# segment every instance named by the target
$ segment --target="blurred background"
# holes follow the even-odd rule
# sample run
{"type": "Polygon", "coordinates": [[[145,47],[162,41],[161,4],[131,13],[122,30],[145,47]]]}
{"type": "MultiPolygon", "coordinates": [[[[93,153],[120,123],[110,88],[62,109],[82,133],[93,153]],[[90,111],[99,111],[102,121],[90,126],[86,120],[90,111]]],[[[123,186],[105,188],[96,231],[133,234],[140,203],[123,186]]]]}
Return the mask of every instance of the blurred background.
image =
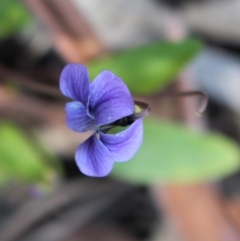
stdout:
{"type": "Polygon", "coordinates": [[[1,0],[0,5],[0,241],[66,241],[117,240],[134,241],[140,240],[159,241],[240,241],[240,94],[240,0],[49,0],[1,0]],[[66,127],[64,106],[68,100],[59,91],[59,78],[62,68],[69,62],[83,63],[87,66],[92,80],[104,69],[109,69],[123,79],[136,99],[147,102],[152,108],[151,115],[144,120],[144,143],[135,157],[129,162],[120,164],[116,163],[113,172],[107,178],[89,178],[80,173],[75,163],[74,156],[76,148],[92,133],[75,133],[66,127]],[[200,118],[198,112],[201,107],[200,96],[176,97],[173,93],[200,89],[210,97],[207,109],[200,118]]]}

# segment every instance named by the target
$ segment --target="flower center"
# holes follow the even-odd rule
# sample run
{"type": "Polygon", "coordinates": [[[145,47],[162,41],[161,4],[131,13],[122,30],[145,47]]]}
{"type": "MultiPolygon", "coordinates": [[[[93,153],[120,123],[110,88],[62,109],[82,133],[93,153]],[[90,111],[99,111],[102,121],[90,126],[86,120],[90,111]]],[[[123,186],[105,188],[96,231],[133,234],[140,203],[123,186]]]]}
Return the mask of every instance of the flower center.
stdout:
{"type": "Polygon", "coordinates": [[[89,104],[87,110],[87,114],[90,118],[94,119],[93,110],[89,104]]]}

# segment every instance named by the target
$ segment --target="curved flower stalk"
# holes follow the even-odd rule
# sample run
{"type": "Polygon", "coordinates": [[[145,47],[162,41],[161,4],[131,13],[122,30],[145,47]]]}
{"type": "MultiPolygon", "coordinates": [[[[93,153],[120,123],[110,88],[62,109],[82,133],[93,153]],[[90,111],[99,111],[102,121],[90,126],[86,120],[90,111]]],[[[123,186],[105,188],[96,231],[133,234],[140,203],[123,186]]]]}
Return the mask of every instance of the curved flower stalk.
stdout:
{"type": "Polygon", "coordinates": [[[134,115],[135,108],[134,101],[127,87],[121,79],[109,71],[104,71],[99,74],[92,83],[90,83],[87,68],[80,64],[69,64],[63,70],[60,77],[60,89],[63,94],[74,101],[67,103],[65,108],[67,115],[66,119],[68,127],[74,131],[79,132],[93,131],[93,135],[80,145],[77,149],[75,155],[76,162],[80,170],[85,174],[89,176],[102,177],[108,175],[112,169],[115,162],[124,162],[130,160],[138,150],[142,142],[143,132],[142,118],[147,115],[149,111],[134,115]],[[108,134],[107,131],[116,126],[125,126],[129,125],[127,129],[116,134],[108,134]]]}

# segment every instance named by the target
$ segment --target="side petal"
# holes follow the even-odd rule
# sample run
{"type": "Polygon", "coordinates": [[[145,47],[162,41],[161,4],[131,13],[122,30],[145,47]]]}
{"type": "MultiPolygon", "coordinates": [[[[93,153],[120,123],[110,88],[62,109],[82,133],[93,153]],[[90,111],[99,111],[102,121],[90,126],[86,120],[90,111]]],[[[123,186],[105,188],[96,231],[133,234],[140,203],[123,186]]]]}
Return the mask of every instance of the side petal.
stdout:
{"type": "Polygon", "coordinates": [[[90,82],[89,80],[87,68],[83,65],[79,64],[67,64],[69,65],[65,66],[61,74],[60,79],[60,89],[63,94],[68,97],[74,99],[72,100],[77,100],[81,102],[86,108],[87,106],[89,97],[90,89],[90,82]]]}
{"type": "Polygon", "coordinates": [[[76,132],[85,132],[89,130],[93,130],[96,129],[95,121],[87,115],[87,110],[83,104],[77,101],[75,101],[67,103],[65,108],[67,115],[66,119],[67,125],[70,129],[76,132]]]}
{"type": "Polygon", "coordinates": [[[134,102],[132,97],[127,87],[123,81],[118,77],[109,71],[104,71],[99,74],[91,84],[90,89],[90,104],[97,126],[111,123],[126,116],[133,114],[134,110],[134,102]]]}
{"type": "Polygon", "coordinates": [[[100,133],[100,138],[104,146],[110,151],[114,158],[114,161],[118,162],[122,162],[130,160],[135,154],[141,145],[142,144],[143,134],[143,128],[142,119],[138,119],[140,120],[137,120],[132,124],[125,130],[116,134],[108,134],[100,133]]]}
{"type": "Polygon", "coordinates": [[[79,146],[75,154],[75,159],[78,166],[82,173],[89,176],[96,177],[102,177],[108,175],[112,169],[114,163],[113,158],[111,154],[108,150],[102,143],[96,135],[94,135],[89,138],[83,143],[79,146]]]}

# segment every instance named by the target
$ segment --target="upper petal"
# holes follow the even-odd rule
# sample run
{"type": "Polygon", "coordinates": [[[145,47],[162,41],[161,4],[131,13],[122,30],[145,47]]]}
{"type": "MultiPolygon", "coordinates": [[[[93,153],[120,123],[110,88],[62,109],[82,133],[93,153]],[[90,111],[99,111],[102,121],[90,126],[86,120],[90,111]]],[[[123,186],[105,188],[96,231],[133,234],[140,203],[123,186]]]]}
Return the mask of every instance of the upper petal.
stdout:
{"type": "Polygon", "coordinates": [[[78,166],[82,173],[89,176],[98,177],[102,177],[108,175],[112,169],[114,163],[113,158],[111,154],[108,150],[102,143],[96,135],[94,135],[89,138],[83,143],[79,146],[75,154],[75,159],[78,166]]]}
{"type": "Polygon", "coordinates": [[[68,97],[81,102],[86,108],[87,106],[89,97],[90,87],[90,82],[89,80],[87,68],[83,65],[79,64],[67,64],[69,65],[65,66],[61,74],[60,79],[60,89],[63,94],[68,97]]]}
{"type": "Polygon", "coordinates": [[[143,126],[142,119],[138,119],[140,120],[137,120],[132,124],[125,130],[116,134],[108,134],[100,133],[100,138],[104,146],[110,151],[114,158],[114,161],[118,162],[122,162],[130,160],[135,154],[141,145],[142,144],[143,134],[143,126]]]}
{"type": "Polygon", "coordinates": [[[93,130],[96,129],[96,125],[94,120],[87,115],[87,110],[83,104],[78,101],[75,101],[67,103],[65,109],[67,114],[66,121],[69,128],[74,131],[79,132],[85,132],[89,130],[93,130]]]}
{"type": "Polygon", "coordinates": [[[90,104],[97,126],[106,124],[111,123],[126,116],[133,114],[134,110],[134,102],[132,97],[127,87],[123,81],[118,77],[109,71],[104,71],[99,74],[91,84],[90,89],[90,104]]]}

